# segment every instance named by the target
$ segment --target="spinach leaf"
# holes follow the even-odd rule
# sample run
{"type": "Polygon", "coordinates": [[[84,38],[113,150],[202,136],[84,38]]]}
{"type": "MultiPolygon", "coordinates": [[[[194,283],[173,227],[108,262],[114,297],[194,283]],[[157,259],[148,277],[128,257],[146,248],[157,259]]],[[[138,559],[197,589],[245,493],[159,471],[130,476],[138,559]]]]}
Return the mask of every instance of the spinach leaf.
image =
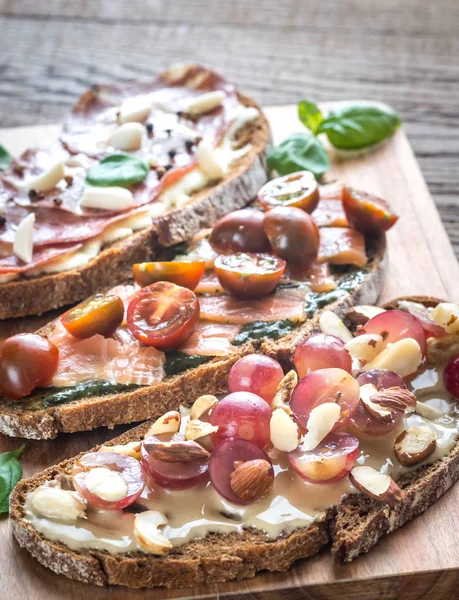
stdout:
{"type": "Polygon", "coordinates": [[[358,149],[378,143],[393,135],[402,122],[399,115],[389,107],[385,108],[365,102],[346,104],[330,113],[322,122],[317,129],[317,133],[326,133],[331,144],[340,149],[358,149]]]}
{"type": "Polygon", "coordinates": [[[13,451],[0,454],[0,514],[9,513],[9,498],[12,491],[16,484],[20,479],[22,475],[22,468],[18,460],[26,445],[22,445],[22,446],[13,451]]]}
{"type": "Polygon", "coordinates": [[[265,338],[276,340],[288,334],[295,329],[297,324],[289,320],[282,320],[278,321],[273,321],[269,322],[257,321],[243,325],[232,343],[235,345],[241,345],[252,340],[257,340],[265,338]]]}
{"type": "Polygon", "coordinates": [[[298,116],[300,120],[303,124],[307,128],[315,135],[316,135],[318,129],[324,118],[322,113],[319,107],[315,103],[305,100],[303,100],[298,103],[298,116]]]}
{"type": "Polygon", "coordinates": [[[11,162],[12,161],[12,157],[10,154],[3,145],[0,144],[0,172],[7,168],[11,162]]]}
{"type": "Polygon", "coordinates": [[[329,168],[330,165],[328,156],[322,144],[312,134],[299,133],[295,133],[284,140],[275,148],[270,153],[267,160],[269,169],[275,169],[282,176],[300,170],[304,170],[311,171],[318,180],[329,168]]]}
{"type": "Polygon", "coordinates": [[[130,155],[120,153],[111,155],[103,159],[96,165],[89,170],[86,180],[91,185],[100,187],[119,186],[128,186],[142,181],[147,177],[149,170],[149,166],[147,162],[130,155]]]}
{"type": "Polygon", "coordinates": [[[179,351],[174,350],[166,352],[166,361],[164,368],[167,376],[171,376],[184,371],[190,368],[194,368],[209,361],[215,357],[209,356],[196,356],[188,355],[179,351]]]}

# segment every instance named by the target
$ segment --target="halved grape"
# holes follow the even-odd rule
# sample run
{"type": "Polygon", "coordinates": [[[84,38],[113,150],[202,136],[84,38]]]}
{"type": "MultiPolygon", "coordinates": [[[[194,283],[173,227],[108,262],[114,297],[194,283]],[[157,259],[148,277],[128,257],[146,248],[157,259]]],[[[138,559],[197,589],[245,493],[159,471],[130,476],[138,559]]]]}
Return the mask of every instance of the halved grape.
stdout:
{"type": "Polygon", "coordinates": [[[146,480],[146,475],[139,461],[131,457],[111,452],[90,452],[80,457],[76,462],[72,470],[72,477],[76,489],[91,505],[108,510],[118,510],[126,507],[135,502],[142,492],[145,486],[146,480]],[[116,502],[104,500],[89,490],[86,486],[85,479],[89,472],[96,468],[106,468],[119,474],[127,485],[127,494],[125,498],[116,502]]]}
{"type": "MultiPolygon", "coordinates": [[[[152,443],[160,440],[165,441],[166,436],[151,436],[143,441],[141,448],[142,464],[146,472],[160,485],[165,488],[177,490],[190,488],[202,482],[207,478],[208,464],[208,460],[195,460],[184,462],[168,462],[156,459],[151,456],[146,449],[145,444],[152,443]]],[[[171,441],[177,441],[185,439],[181,434],[175,434],[171,441]]]]}
{"type": "Polygon", "coordinates": [[[312,409],[326,402],[336,402],[341,407],[340,417],[332,430],[336,430],[342,428],[356,411],[360,396],[360,387],[356,380],[348,373],[342,369],[336,368],[329,368],[312,372],[305,376],[299,383],[293,392],[290,404],[293,414],[299,424],[306,429],[310,413],[312,409]]]}
{"type": "Polygon", "coordinates": [[[419,321],[424,330],[426,338],[431,337],[437,338],[446,336],[447,332],[443,328],[436,324],[430,316],[433,308],[429,308],[417,302],[405,301],[403,303],[403,308],[404,308],[419,321]]]}
{"type": "Polygon", "coordinates": [[[340,480],[347,476],[354,464],[358,454],[359,446],[359,442],[357,438],[347,433],[330,433],[319,445],[317,448],[311,451],[304,451],[301,445],[295,450],[288,455],[289,461],[294,470],[304,479],[312,483],[324,484],[325,483],[332,483],[340,480]]]}
{"type": "Polygon", "coordinates": [[[218,493],[231,503],[241,505],[252,503],[252,502],[245,502],[235,493],[231,487],[231,475],[239,463],[243,463],[253,460],[266,460],[271,466],[270,475],[274,476],[271,462],[267,455],[256,445],[246,440],[238,438],[227,438],[213,449],[209,462],[209,474],[211,482],[218,493]]]}
{"type": "Polygon", "coordinates": [[[459,400],[459,354],[450,359],[445,368],[444,373],[444,383],[447,390],[453,397],[459,400]]]}
{"type": "Polygon", "coordinates": [[[284,375],[282,368],[276,360],[265,355],[259,354],[249,354],[236,362],[231,369],[228,378],[228,388],[230,392],[249,391],[263,398],[267,402],[271,404],[275,392],[284,375]]]}
{"type": "Polygon", "coordinates": [[[300,378],[302,378],[309,373],[320,369],[331,368],[340,368],[350,373],[352,369],[352,360],[350,354],[344,347],[344,343],[339,339],[334,336],[320,333],[309,337],[298,344],[294,356],[294,364],[300,378]]]}
{"type": "Polygon", "coordinates": [[[218,426],[219,430],[211,435],[212,442],[216,445],[227,438],[237,437],[250,441],[264,449],[270,447],[270,421],[272,413],[271,409],[267,402],[255,394],[248,392],[234,392],[221,399],[212,411],[209,421],[212,425],[218,426]]]}
{"type": "Polygon", "coordinates": [[[407,312],[399,310],[388,310],[371,318],[364,326],[362,332],[377,334],[381,335],[386,343],[394,343],[402,339],[409,338],[415,339],[418,343],[424,357],[426,350],[426,337],[423,328],[419,322],[414,316],[407,312]]]}
{"type": "MultiPolygon", "coordinates": [[[[348,427],[351,432],[359,437],[376,437],[388,435],[398,428],[403,418],[403,413],[396,413],[390,422],[383,423],[369,413],[361,401],[359,401],[357,410],[350,421],[348,427]]],[[[369,371],[362,373],[357,377],[357,381],[360,386],[367,384],[371,384],[375,386],[377,390],[386,389],[392,387],[400,387],[405,389],[406,386],[402,378],[395,372],[383,369],[374,369],[369,371]]]]}

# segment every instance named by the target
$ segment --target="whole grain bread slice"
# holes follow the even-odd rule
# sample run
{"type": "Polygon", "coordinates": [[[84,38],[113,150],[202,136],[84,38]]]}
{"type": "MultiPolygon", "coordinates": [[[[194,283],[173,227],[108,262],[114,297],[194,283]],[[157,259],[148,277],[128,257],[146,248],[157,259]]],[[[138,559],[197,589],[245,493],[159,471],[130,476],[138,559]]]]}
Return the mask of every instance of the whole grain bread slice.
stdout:
{"type": "Polygon", "coordinates": [[[177,209],[155,219],[152,227],[141,231],[108,246],[83,267],[59,273],[28,278],[22,277],[0,285],[0,319],[42,314],[50,310],[77,302],[130,277],[132,264],[152,260],[156,255],[161,245],[167,246],[187,240],[204,227],[210,227],[217,219],[231,211],[244,207],[255,197],[258,190],[267,181],[266,155],[270,144],[270,131],[269,124],[261,109],[252,99],[238,91],[238,98],[244,106],[257,108],[260,116],[237,132],[236,141],[241,145],[251,143],[249,151],[231,166],[224,180],[193,194],[189,203],[181,209],[177,209]]]}
{"type": "MultiPolygon", "coordinates": [[[[59,432],[72,432],[89,430],[104,426],[111,428],[118,424],[137,422],[157,416],[169,410],[177,409],[180,404],[186,405],[199,395],[225,392],[228,373],[232,366],[242,355],[260,351],[276,358],[286,367],[291,363],[294,349],[301,338],[319,330],[319,320],[322,310],[329,309],[343,316],[348,308],[355,304],[370,304],[375,303],[381,290],[384,274],[385,237],[370,240],[367,251],[370,257],[363,280],[352,291],[320,310],[292,333],[276,341],[256,340],[243,344],[237,352],[218,358],[177,375],[167,377],[157,385],[140,388],[135,391],[81,399],[64,405],[35,410],[21,408],[5,398],[0,398],[0,432],[10,436],[43,439],[55,438],[59,432]]],[[[37,332],[46,337],[54,326],[52,322],[37,332]]]]}
{"type": "MultiPolygon", "coordinates": [[[[330,507],[308,527],[271,539],[262,532],[251,529],[241,534],[208,533],[204,538],[194,540],[174,549],[166,557],[157,557],[140,553],[111,554],[104,551],[85,550],[77,552],[58,542],[48,540],[26,521],[24,509],[26,496],[45,482],[61,475],[69,474],[77,456],[19,483],[11,496],[10,507],[13,533],[21,546],[25,548],[40,562],[57,573],[88,583],[99,585],[122,585],[130,587],[185,587],[253,577],[261,570],[285,571],[296,561],[314,554],[331,542],[333,556],[348,562],[372,548],[381,536],[397,529],[429,508],[459,477],[459,441],[447,456],[430,465],[421,467],[403,476],[398,483],[405,493],[401,502],[392,507],[358,493],[343,497],[339,505],[330,507]]],[[[151,423],[147,422],[104,444],[109,445],[125,444],[143,438],[151,423]]],[[[435,298],[426,299],[426,305],[436,304],[435,298]]]]}

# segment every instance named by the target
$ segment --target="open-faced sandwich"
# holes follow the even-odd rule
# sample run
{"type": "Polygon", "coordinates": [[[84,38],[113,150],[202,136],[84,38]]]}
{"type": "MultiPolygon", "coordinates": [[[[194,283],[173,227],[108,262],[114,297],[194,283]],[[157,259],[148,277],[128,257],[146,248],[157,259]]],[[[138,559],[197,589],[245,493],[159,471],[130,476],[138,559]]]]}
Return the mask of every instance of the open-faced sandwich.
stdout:
{"type": "Polygon", "coordinates": [[[202,228],[211,226],[221,216],[248,203],[266,179],[265,155],[270,139],[269,125],[259,107],[212,70],[195,64],[183,64],[172,67],[153,81],[122,86],[115,85],[97,86],[84,93],[65,122],[60,141],[48,147],[28,150],[0,175],[0,319],[39,314],[80,300],[129,277],[132,264],[153,259],[158,245],[170,245],[188,239],[202,228]]]}
{"type": "Polygon", "coordinates": [[[74,307],[36,333],[14,336],[3,343],[0,364],[0,431],[9,435],[36,438],[53,438],[61,431],[71,432],[144,420],[193,401],[199,394],[224,392],[229,368],[242,356],[260,350],[288,363],[298,339],[318,329],[326,307],[342,316],[352,304],[376,302],[382,282],[385,241],[384,232],[397,220],[381,199],[347,188],[338,182],[318,186],[311,173],[301,172],[273,180],[261,188],[255,206],[225,215],[212,229],[202,231],[191,242],[172,247],[160,262],[136,263],[133,268],[134,282],[119,285],[74,307]]]}
{"type": "Polygon", "coordinates": [[[65,576],[98,585],[115,584],[137,587],[157,586],[182,587],[252,577],[260,570],[286,571],[296,560],[314,554],[331,541],[333,553],[348,562],[369,549],[381,538],[425,510],[447,490],[459,476],[458,416],[459,380],[459,306],[428,298],[403,298],[383,308],[359,305],[348,310],[344,321],[327,309],[320,317],[321,333],[298,339],[285,375],[278,361],[256,353],[242,358],[233,365],[228,378],[229,394],[221,398],[195,393],[191,407],[169,412],[154,421],[146,423],[109,442],[19,483],[11,497],[12,528],[18,542],[44,565],[65,576]]]}

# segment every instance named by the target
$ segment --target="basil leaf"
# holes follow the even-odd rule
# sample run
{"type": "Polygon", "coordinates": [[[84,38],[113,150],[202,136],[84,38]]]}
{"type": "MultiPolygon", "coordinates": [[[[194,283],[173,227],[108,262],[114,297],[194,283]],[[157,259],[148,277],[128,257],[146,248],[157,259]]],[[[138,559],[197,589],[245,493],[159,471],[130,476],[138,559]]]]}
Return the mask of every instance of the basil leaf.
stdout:
{"type": "Polygon", "coordinates": [[[275,169],[281,176],[301,170],[311,171],[319,179],[328,169],[330,165],[328,156],[322,144],[311,134],[295,133],[287,138],[271,151],[267,159],[269,169],[275,169]]]}
{"type": "Polygon", "coordinates": [[[9,513],[9,498],[13,489],[22,476],[22,468],[18,460],[26,445],[22,445],[22,446],[13,451],[0,454],[0,513],[9,513]]]}
{"type": "Polygon", "coordinates": [[[319,107],[315,103],[303,100],[298,103],[298,116],[303,125],[311,131],[315,135],[318,129],[324,118],[322,113],[319,107]]]}
{"type": "Polygon", "coordinates": [[[7,168],[11,162],[12,161],[12,157],[10,153],[0,144],[0,172],[7,168]]]}
{"type": "Polygon", "coordinates": [[[124,154],[113,154],[103,159],[96,165],[89,170],[86,180],[91,185],[100,187],[119,186],[128,186],[143,181],[146,177],[149,171],[149,166],[147,162],[130,155],[124,154]]]}
{"type": "Polygon", "coordinates": [[[317,133],[326,133],[331,144],[340,149],[358,149],[378,143],[392,136],[401,123],[399,115],[389,107],[383,108],[369,103],[361,102],[353,104],[347,104],[331,112],[322,122],[318,128],[317,133]]]}

